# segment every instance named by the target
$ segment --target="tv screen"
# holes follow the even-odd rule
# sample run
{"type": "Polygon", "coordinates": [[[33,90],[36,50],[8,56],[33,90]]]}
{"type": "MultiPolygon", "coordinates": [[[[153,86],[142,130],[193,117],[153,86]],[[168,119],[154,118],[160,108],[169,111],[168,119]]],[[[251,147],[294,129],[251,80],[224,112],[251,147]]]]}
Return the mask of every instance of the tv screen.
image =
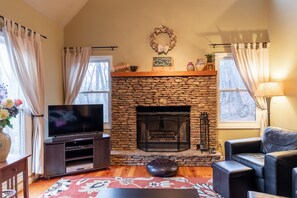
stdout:
{"type": "Polygon", "coordinates": [[[92,133],[103,132],[103,104],[91,104],[87,105],[48,105],[48,127],[49,137],[62,136],[74,134],[88,133],[92,133]]]}

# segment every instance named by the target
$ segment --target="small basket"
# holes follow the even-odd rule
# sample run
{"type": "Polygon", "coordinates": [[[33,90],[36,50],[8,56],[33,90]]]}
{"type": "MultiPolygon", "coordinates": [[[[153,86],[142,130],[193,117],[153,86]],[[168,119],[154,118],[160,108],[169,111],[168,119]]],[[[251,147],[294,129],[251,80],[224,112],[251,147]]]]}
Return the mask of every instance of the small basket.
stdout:
{"type": "Polygon", "coordinates": [[[130,71],[135,72],[138,68],[139,67],[134,65],[129,67],[130,71]]]}

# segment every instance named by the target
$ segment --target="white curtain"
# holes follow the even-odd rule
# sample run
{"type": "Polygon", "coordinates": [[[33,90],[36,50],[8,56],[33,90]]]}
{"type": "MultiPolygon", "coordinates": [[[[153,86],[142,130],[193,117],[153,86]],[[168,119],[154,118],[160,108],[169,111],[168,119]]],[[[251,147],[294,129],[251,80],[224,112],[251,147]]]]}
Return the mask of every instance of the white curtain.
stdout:
{"type": "Polygon", "coordinates": [[[262,43],[257,43],[259,44],[254,43],[250,44],[238,43],[240,44],[231,44],[231,48],[234,59],[239,72],[245,84],[248,91],[255,101],[257,105],[261,110],[260,117],[260,130],[261,136],[264,129],[267,125],[267,107],[266,102],[264,97],[255,97],[254,94],[256,90],[259,83],[269,81],[269,43],[265,48],[262,43]]]}
{"type": "Polygon", "coordinates": [[[43,152],[44,132],[44,122],[43,118],[44,110],[44,69],[42,53],[41,38],[40,34],[31,32],[27,28],[23,29],[20,25],[16,26],[15,22],[4,18],[4,24],[3,31],[9,55],[10,56],[12,69],[18,80],[18,83],[22,90],[27,104],[33,117],[32,142],[33,142],[32,149],[32,173],[39,174],[43,174],[44,172],[43,164],[44,160],[43,152]]]}
{"type": "Polygon", "coordinates": [[[63,54],[63,82],[64,90],[65,104],[73,104],[75,99],[76,98],[78,94],[85,76],[88,68],[88,65],[91,53],[91,47],[78,47],[80,48],[75,48],[71,49],[67,48],[62,52],[63,54]]]}

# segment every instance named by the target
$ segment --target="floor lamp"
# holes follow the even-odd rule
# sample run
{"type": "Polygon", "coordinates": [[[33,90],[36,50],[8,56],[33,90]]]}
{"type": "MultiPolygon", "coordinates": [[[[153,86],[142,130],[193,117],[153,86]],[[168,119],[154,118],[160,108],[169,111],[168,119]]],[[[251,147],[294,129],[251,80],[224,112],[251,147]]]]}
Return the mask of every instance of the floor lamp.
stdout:
{"type": "Polygon", "coordinates": [[[284,94],[282,89],[278,82],[265,82],[259,84],[255,93],[254,96],[259,97],[263,97],[266,99],[267,107],[268,125],[269,127],[270,125],[270,106],[271,98],[274,96],[283,96],[284,94]]]}

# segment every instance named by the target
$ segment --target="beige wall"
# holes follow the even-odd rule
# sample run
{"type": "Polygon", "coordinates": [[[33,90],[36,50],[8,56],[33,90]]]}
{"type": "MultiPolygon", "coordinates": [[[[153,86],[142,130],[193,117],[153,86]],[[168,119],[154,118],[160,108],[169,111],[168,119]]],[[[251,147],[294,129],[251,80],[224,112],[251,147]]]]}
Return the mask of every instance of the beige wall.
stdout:
{"type": "MultiPolygon", "coordinates": [[[[292,129],[297,129],[297,75],[297,21],[297,11],[296,13],[297,4],[297,0],[269,0],[267,5],[268,11],[268,32],[271,43],[270,52],[270,80],[283,82],[284,91],[286,96],[282,97],[273,97],[271,103],[271,125],[274,126],[292,129]]],[[[218,140],[222,140],[223,142],[228,139],[243,138],[257,136],[259,136],[259,130],[253,130],[243,131],[241,130],[218,130],[218,140]]]]}
{"type": "Polygon", "coordinates": [[[260,136],[260,133],[258,129],[219,129],[218,131],[218,135],[217,139],[218,141],[218,145],[217,150],[222,153],[224,153],[224,143],[226,140],[235,139],[245,138],[258,137],[260,136]],[[220,145],[221,143],[221,147],[220,145]]]}
{"type": "MultiPolygon", "coordinates": [[[[282,97],[273,97],[271,103],[271,125],[274,126],[292,129],[297,129],[297,75],[297,21],[297,11],[296,13],[297,4],[296,0],[272,0],[267,3],[268,13],[268,32],[271,43],[270,54],[270,80],[283,82],[284,91],[286,96],[282,97]]],[[[240,131],[236,130],[218,130],[218,140],[222,140],[223,142],[228,139],[243,138],[257,136],[259,136],[259,131],[257,130],[240,131]]]]}
{"type": "Polygon", "coordinates": [[[1,0],[0,15],[10,19],[39,33],[47,37],[47,39],[42,39],[43,48],[45,71],[45,92],[46,110],[47,108],[47,104],[60,104],[63,102],[62,85],[61,55],[61,49],[63,46],[63,29],[50,20],[34,10],[29,6],[25,4],[23,0],[1,0]]]}
{"type": "MultiPolygon", "coordinates": [[[[225,49],[221,47],[214,49],[208,45],[211,43],[249,42],[253,41],[260,42],[268,41],[267,22],[267,4],[265,0],[226,0],[222,1],[212,0],[153,0],[149,1],[145,0],[89,0],[84,7],[65,28],[65,46],[98,46],[119,45],[118,49],[114,51],[94,51],[95,54],[108,55],[112,55],[114,64],[120,62],[124,62],[140,66],[139,71],[150,71],[152,66],[152,58],[158,54],[150,47],[149,40],[149,36],[155,27],[165,25],[172,28],[177,37],[177,42],[176,47],[167,54],[173,57],[176,70],[186,70],[186,66],[189,61],[195,62],[197,58],[204,58],[204,54],[214,52],[222,52],[229,51],[229,47],[225,49]]],[[[258,130],[218,130],[218,139],[224,141],[228,139],[259,136],[258,130]]]]}
{"type": "MultiPolygon", "coordinates": [[[[151,48],[149,44],[149,35],[155,26],[166,25],[173,29],[177,37],[177,45],[168,55],[174,58],[176,70],[185,70],[188,61],[194,61],[207,53],[215,51],[225,51],[225,48],[209,48],[208,43],[222,43],[234,41],[248,42],[252,41],[271,41],[270,56],[271,80],[283,81],[286,97],[277,97],[272,99],[272,125],[281,127],[297,129],[297,91],[296,87],[297,83],[297,44],[297,15],[295,9],[297,5],[296,0],[226,0],[222,1],[212,0],[153,0],[149,1],[145,0],[89,0],[85,6],[66,27],[63,42],[63,30],[53,22],[35,11],[21,0],[1,0],[0,14],[45,35],[49,39],[43,40],[46,77],[45,87],[46,91],[46,104],[62,104],[63,100],[62,88],[61,61],[60,51],[64,41],[65,46],[86,46],[119,45],[118,49],[114,51],[95,51],[96,54],[113,55],[114,63],[123,61],[128,63],[140,65],[140,70],[151,70],[152,57],[158,56],[151,48]]],[[[254,136],[259,134],[257,130],[218,130],[218,140],[222,140],[254,136]]]]}
{"type": "Polygon", "coordinates": [[[271,41],[270,60],[270,72],[271,80],[282,81],[286,97],[276,97],[272,99],[271,110],[271,119],[272,125],[293,129],[297,130],[297,74],[297,24],[297,11],[296,13],[297,4],[297,0],[270,0],[269,3],[269,17],[268,19],[269,23],[268,28],[271,41]]]}
{"type": "MultiPolygon", "coordinates": [[[[114,51],[97,51],[94,53],[113,55],[114,63],[125,62],[141,66],[139,70],[146,71],[150,71],[152,64],[152,58],[158,54],[150,47],[149,40],[149,36],[155,27],[165,25],[172,28],[177,37],[177,43],[175,48],[167,54],[172,56],[177,70],[186,70],[186,66],[189,61],[195,62],[197,58],[204,58],[204,54],[215,51],[208,45],[211,43],[223,43],[233,41],[249,41],[253,40],[262,41],[267,41],[267,13],[265,0],[226,0],[222,1],[212,0],[149,0],[89,0],[83,8],[65,28],[65,46],[82,46],[119,45],[118,49],[114,51]]],[[[223,47],[215,50],[220,51],[224,50],[223,47]]]]}

